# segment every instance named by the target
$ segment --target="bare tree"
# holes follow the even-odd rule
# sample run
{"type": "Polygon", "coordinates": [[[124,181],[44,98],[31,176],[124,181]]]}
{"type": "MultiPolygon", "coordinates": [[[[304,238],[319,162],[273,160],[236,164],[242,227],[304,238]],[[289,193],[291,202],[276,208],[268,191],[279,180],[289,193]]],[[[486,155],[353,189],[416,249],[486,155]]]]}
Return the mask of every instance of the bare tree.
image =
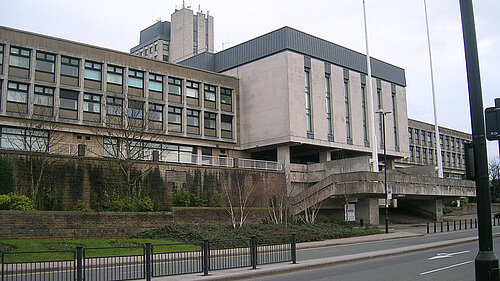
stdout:
{"type": "Polygon", "coordinates": [[[500,199],[500,161],[496,160],[493,160],[489,162],[489,168],[490,186],[491,198],[492,202],[497,202],[498,199],[500,199]]]}
{"type": "Polygon", "coordinates": [[[29,184],[29,192],[36,204],[37,208],[41,208],[41,199],[39,195],[40,187],[46,175],[46,169],[54,162],[49,159],[49,153],[58,153],[64,135],[60,133],[59,123],[54,120],[55,113],[51,107],[37,107],[36,113],[28,114],[30,115],[20,113],[19,122],[20,128],[5,128],[3,134],[3,146],[10,149],[24,151],[24,157],[20,170],[27,176],[29,184]]]}
{"type": "MultiPolygon", "coordinates": [[[[304,211],[299,214],[299,218],[305,223],[310,224],[315,224],[319,212],[323,201],[321,200],[314,200],[318,203],[311,204],[313,205],[304,206],[304,211]]],[[[305,200],[304,200],[299,204],[306,204],[305,200]]],[[[316,193],[312,196],[317,197],[318,197],[318,193],[316,193]]]]}
{"type": "Polygon", "coordinates": [[[231,171],[232,175],[231,177],[225,177],[226,173],[222,171],[219,175],[219,181],[221,184],[221,202],[218,202],[228,213],[230,215],[233,228],[242,227],[250,212],[249,208],[252,207],[256,200],[255,194],[255,184],[245,183],[245,175],[243,171],[235,170],[237,171],[231,171]]]}
{"type": "Polygon", "coordinates": [[[286,184],[283,179],[277,176],[271,178],[270,182],[267,183],[265,196],[266,194],[267,207],[269,215],[270,221],[274,224],[284,224],[286,217],[286,207],[287,189],[286,184]]]}
{"type": "MultiPolygon", "coordinates": [[[[96,128],[94,133],[100,137],[97,138],[98,144],[102,149],[103,157],[109,157],[116,160],[115,162],[119,168],[119,174],[116,178],[123,179],[123,184],[131,196],[137,196],[138,188],[138,184],[143,178],[155,165],[141,163],[141,160],[152,160],[153,151],[161,149],[159,144],[155,143],[159,138],[161,131],[157,130],[149,129],[142,110],[129,109],[128,118],[117,117],[111,121],[106,122],[102,128],[96,128]]],[[[112,117],[107,117],[111,120],[112,117]]]]}

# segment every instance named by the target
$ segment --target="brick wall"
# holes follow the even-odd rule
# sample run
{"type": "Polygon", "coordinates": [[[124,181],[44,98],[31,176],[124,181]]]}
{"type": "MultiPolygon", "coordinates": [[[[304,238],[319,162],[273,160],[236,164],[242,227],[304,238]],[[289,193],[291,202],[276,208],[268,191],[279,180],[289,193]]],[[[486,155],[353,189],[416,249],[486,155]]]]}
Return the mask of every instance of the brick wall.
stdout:
{"type": "MultiPolygon", "coordinates": [[[[115,212],[83,212],[61,211],[0,211],[0,239],[26,238],[30,239],[73,238],[77,239],[92,238],[123,238],[148,229],[158,228],[170,223],[225,224],[230,224],[230,218],[227,212],[221,208],[173,208],[173,212],[157,212],[147,213],[125,212],[121,213],[115,212]]],[[[257,223],[267,216],[267,209],[252,209],[246,223],[257,223]]]]}

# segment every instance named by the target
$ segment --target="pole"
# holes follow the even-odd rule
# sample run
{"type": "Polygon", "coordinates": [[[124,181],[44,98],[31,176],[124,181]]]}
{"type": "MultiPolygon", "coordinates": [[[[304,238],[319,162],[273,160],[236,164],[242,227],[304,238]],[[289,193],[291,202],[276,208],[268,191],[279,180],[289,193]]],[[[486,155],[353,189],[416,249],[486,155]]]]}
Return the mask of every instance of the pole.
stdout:
{"type": "Polygon", "coordinates": [[[424,7],[426,24],[427,36],[428,45],[429,59],[430,67],[431,85],[433,102],[434,122],[436,141],[436,150],[437,156],[436,158],[437,162],[438,176],[443,179],[443,173],[442,156],[441,151],[440,136],[437,115],[437,106],[436,102],[435,91],[433,71],[432,57],[431,50],[430,35],[428,23],[428,18],[427,14],[426,1],[424,0],[424,7]]]}
{"type": "Polygon", "coordinates": [[[368,113],[370,120],[370,129],[372,137],[372,172],[379,172],[378,162],[377,139],[375,132],[375,116],[374,111],[373,92],[372,85],[371,64],[369,52],[368,35],[366,15],[365,0],[363,0],[364,25],[365,29],[366,56],[367,66],[367,72],[368,102],[369,104],[368,109],[368,113]]]}
{"type": "Polygon", "coordinates": [[[498,259],[493,250],[492,228],[491,223],[491,209],[487,160],[483,107],[482,95],[475,28],[472,0],[460,0],[460,6],[466,61],[468,87],[473,141],[472,143],[474,154],[474,165],[476,173],[476,184],[477,214],[479,221],[478,233],[479,239],[479,251],[475,260],[475,276],[476,280],[500,280],[498,268],[498,259]]]}
{"type": "Polygon", "coordinates": [[[387,163],[386,142],[386,130],[385,115],[390,112],[384,112],[383,114],[382,112],[383,128],[383,134],[384,154],[384,180],[385,200],[385,232],[388,233],[388,203],[387,182],[387,163]]]}

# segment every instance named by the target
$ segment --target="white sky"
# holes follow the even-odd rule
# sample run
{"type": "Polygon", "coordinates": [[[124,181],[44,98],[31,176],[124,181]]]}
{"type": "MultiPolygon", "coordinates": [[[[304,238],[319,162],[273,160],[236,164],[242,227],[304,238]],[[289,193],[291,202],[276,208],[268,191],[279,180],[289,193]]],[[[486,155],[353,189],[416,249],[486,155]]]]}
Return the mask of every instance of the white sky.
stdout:
{"type": "MultiPolygon", "coordinates": [[[[128,52],[130,48],[138,44],[140,31],[160,19],[169,21],[174,9],[182,7],[182,1],[139,0],[4,0],[0,14],[0,25],[128,52]]],[[[254,0],[250,1],[232,0],[187,0],[185,4],[197,12],[199,5],[205,14],[208,10],[214,18],[215,50],[222,50],[222,42],[226,48],[246,41],[284,26],[288,26],[365,54],[362,0],[280,0],[270,1],[254,0]]],[[[367,9],[370,52],[371,56],[405,69],[407,84],[408,117],[433,123],[433,114],[430,77],[423,0],[367,0],[367,9]]],[[[427,0],[438,111],[439,125],[471,133],[471,127],[462,32],[458,0],[427,0]]],[[[500,79],[500,69],[494,66],[500,63],[500,55],[497,49],[500,44],[500,0],[475,0],[474,6],[482,85],[484,107],[494,106],[494,98],[499,97],[498,88],[494,86],[495,79],[500,79]]],[[[497,142],[488,142],[489,159],[499,156],[497,142]]]]}

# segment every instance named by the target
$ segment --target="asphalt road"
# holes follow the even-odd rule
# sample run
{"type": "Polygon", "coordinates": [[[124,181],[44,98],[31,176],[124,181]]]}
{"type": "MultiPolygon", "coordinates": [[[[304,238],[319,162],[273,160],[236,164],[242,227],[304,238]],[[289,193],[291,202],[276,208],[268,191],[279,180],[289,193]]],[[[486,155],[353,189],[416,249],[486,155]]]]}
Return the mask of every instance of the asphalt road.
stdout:
{"type": "MultiPolygon", "coordinates": [[[[447,280],[460,281],[474,280],[474,260],[478,250],[478,241],[468,243],[413,253],[337,265],[319,269],[296,272],[292,273],[261,278],[257,280],[289,281],[302,280],[332,281],[339,280],[345,281],[352,280],[358,280],[362,281],[371,280],[382,280],[386,281],[391,280],[447,280]]],[[[332,254],[337,254],[334,250],[345,253],[350,252],[351,247],[363,247],[370,249],[377,245],[383,244],[388,245],[385,243],[375,242],[377,243],[366,243],[358,245],[351,245],[339,247],[331,247],[323,248],[327,254],[330,249],[332,254]]],[[[449,235],[443,235],[438,234],[425,236],[423,240],[445,239],[449,238],[449,235]]],[[[500,238],[495,238],[494,241],[497,257],[499,256],[500,238]]],[[[385,242],[401,243],[405,244],[410,243],[412,239],[399,239],[394,241],[387,241],[385,242]]],[[[304,256],[313,253],[309,250],[299,251],[304,256]]],[[[471,231],[469,235],[475,234],[471,231]]]]}

